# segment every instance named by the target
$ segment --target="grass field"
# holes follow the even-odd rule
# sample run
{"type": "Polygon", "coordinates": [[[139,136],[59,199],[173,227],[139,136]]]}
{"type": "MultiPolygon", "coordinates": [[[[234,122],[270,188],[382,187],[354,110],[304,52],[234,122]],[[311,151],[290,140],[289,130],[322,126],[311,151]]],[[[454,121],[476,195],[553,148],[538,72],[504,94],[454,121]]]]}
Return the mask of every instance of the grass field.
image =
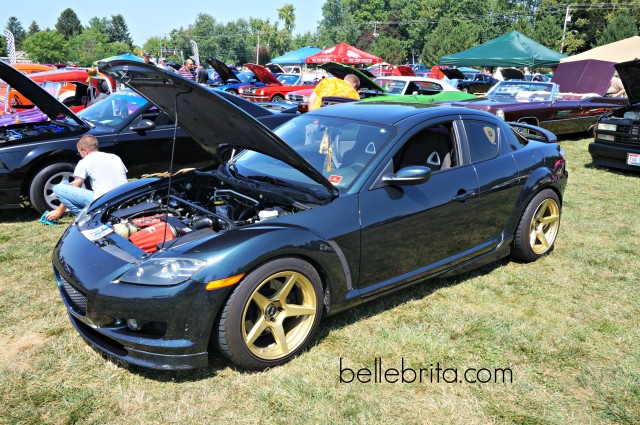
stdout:
{"type": "Polygon", "coordinates": [[[92,350],[72,328],[54,282],[50,259],[52,249],[65,227],[38,224],[36,214],[28,211],[0,211],[0,408],[0,423],[307,423],[422,423],[445,424],[532,423],[561,424],[640,423],[640,224],[639,177],[595,168],[587,152],[588,139],[562,142],[567,151],[570,174],[559,237],[554,253],[531,265],[503,261],[455,278],[431,281],[326,320],[311,349],[284,366],[254,374],[236,369],[220,357],[213,368],[183,372],[162,372],[117,366],[92,350]],[[425,369],[422,382],[340,383],[354,376],[340,369],[341,358],[343,368],[372,370],[380,360],[383,368],[425,369]],[[458,379],[467,368],[489,370],[466,376],[485,381],[495,369],[511,369],[510,379],[478,383],[445,383],[455,375],[452,370],[438,376],[437,368],[457,369],[458,379]]]}

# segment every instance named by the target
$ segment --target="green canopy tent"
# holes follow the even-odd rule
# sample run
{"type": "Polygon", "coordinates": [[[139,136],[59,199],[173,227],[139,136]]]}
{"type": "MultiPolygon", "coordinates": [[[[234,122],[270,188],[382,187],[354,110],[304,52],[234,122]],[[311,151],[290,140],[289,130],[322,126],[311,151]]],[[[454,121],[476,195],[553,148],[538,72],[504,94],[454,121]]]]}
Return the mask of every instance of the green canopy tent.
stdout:
{"type": "Polygon", "coordinates": [[[512,31],[502,36],[461,52],[441,57],[439,61],[439,65],[468,66],[515,67],[526,67],[535,68],[556,66],[565,55],[550,49],[540,44],[516,31],[512,31]]]}

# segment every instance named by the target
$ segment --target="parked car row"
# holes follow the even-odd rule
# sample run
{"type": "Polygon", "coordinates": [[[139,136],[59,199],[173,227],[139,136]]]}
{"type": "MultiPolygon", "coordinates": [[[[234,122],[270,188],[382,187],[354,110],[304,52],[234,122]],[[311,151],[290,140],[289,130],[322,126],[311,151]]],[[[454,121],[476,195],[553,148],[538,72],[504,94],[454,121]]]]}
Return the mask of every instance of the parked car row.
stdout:
{"type": "MultiPolygon", "coordinates": [[[[288,362],[309,346],[325,317],[427,279],[460,273],[508,256],[529,263],[553,251],[560,227],[564,193],[568,178],[565,153],[553,132],[585,131],[601,116],[592,153],[595,158],[613,158],[602,146],[614,146],[616,160],[602,160],[604,165],[619,164],[624,151],[627,169],[640,166],[638,97],[633,82],[639,61],[618,66],[633,106],[621,109],[625,100],[562,93],[555,82],[503,81],[494,86],[485,99],[427,80],[380,78],[378,83],[363,75],[363,99],[301,114],[290,108],[268,109],[228,92],[199,85],[176,74],[140,62],[113,61],[101,65],[102,73],[128,87],[76,114],[22,73],[0,61],[0,78],[40,109],[47,119],[36,123],[14,123],[3,127],[0,139],[0,204],[17,203],[22,196],[40,211],[56,205],[50,191],[53,184],[70,179],[78,136],[90,132],[99,138],[101,150],[118,153],[133,176],[188,167],[196,168],[169,178],[138,178],[102,196],[81,212],[56,245],[52,259],[56,284],[73,326],[89,345],[112,358],[149,368],[182,369],[208,366],[216,350],[241,368],[260,370],[288,362]],[[406,83],[398,95],[389,93],[400,82],[406,83]]],[[[328,63],[332,76],[361,71],[328,63]]]]}

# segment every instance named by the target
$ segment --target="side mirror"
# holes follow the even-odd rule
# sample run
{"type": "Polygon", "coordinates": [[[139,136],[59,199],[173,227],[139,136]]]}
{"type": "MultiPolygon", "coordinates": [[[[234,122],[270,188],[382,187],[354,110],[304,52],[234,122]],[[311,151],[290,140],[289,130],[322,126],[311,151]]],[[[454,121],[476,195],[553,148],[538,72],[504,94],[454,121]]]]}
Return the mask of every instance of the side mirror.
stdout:
{"type": "Polygon", "coordinates": [[[152,121],[147,119],[143,119],[135,126],[130,127],[130,130],[138,132],[143,132],[153,130],[155,127],[155,123],[152,121]]]}
{"type": "Polygon", "coordinates": [[[431,176],[431,169],[424,166],[409,166],[399,170],[397,173],[391,175],[383,176],[381,181],[394,185],[415,185],[427,182],[431,176]]]}

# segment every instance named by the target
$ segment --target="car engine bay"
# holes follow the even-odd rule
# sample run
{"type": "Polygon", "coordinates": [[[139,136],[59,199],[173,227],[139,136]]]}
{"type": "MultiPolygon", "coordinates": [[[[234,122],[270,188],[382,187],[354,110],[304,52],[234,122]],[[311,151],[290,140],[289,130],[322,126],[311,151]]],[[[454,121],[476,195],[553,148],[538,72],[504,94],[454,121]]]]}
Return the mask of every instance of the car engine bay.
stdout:
{"type": "Polygon", "coordinates": [[[281,194],[267,191],[260,185],[244,182],[244,187],[221,180],[215,171],[194,171],[192,177],[179,179],[171,185],[170,192],[167,185],[126,200],[109,208],[105,213],[106,223],[114,232],[127,239],[139,248],[148,253],[156,252],[159,246],[170,241],[172,245],[182,238],[188,235],[190,240],[243,226],[309,209],[314,206],[301,203],[281,194]]]}

